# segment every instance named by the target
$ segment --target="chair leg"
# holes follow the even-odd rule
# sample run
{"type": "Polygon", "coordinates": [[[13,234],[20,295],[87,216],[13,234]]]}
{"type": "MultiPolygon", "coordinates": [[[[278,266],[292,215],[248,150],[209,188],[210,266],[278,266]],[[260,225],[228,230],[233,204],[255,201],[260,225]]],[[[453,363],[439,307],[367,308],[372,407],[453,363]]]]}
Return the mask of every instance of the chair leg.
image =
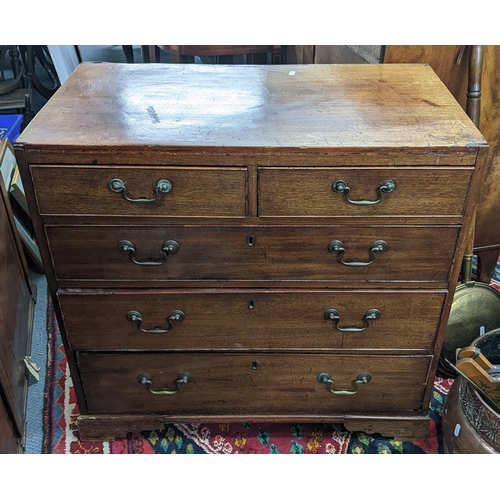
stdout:
{"type": "Polygon", "coordinates": [[[141,51],[144,64],[145,63],[155,63],[156,61],[156,46],[147,45],[141,45],[141,51]]]}
{"type": "Polygon", "coordinates": [[[32,101],[32,86],[31,81],[29,81],[27,90],[25,96],[24,110],[23,108],[22,112],[24,116],[22,127],[24,129],[33,118],[32,101]]]}
{"type": "Polygon", "coordinates": [[[283,64],[283,58],[281,53],[271,53],[271,64],[283,64]]]}
{"type": "Polygon", "coordinates": [[[179,51],[179,46],[171,46],[167,49],[165,48],[163,49],[168,51],[170,60],[170,63],[178,64],[179,63],[194,63],[194,56],[182,54],[180,50],[179,51]]]}
{"type": "Polygon", "coordinates": [[[267,64],[267,53],[254,53],[256,54],[252,54],[252,64],[258,64],[263,65],[267,64]]]}
{"type": "Polygon", "coordinates": [[[134,63],[133,46],[123,45],[122,46],[122,47],[126,60],[127,63],[134,63]]]}
{"type": "Polygon", "coordinates": [[[153,46],[149,45],[148,47],[149,61],[151,63],[155,63],[157,62],[156,53],[156,47],[154,44],[153,46]]]}
{"type": "Polygon", "coordinates": [[[222,55],[218,56],[218,63],[221,64],[232,64],[234,60],[233,56],[229,55],[222,55]]]}
{"type": "Polygon", "coordinates": [[[194,56],[181,54],[179,51],[174,50],[169,52],[170,58],[170,62],[173,63],[194,63],[194,56]]]}
{"type": "Polygon", "coordinates": [[[25,107],[23,113],[24,116],[23,121],[23,127],[26,127],[33,117],[33,113],[31,107],[31,101],[28,94],[25,97],[25,107]]]}

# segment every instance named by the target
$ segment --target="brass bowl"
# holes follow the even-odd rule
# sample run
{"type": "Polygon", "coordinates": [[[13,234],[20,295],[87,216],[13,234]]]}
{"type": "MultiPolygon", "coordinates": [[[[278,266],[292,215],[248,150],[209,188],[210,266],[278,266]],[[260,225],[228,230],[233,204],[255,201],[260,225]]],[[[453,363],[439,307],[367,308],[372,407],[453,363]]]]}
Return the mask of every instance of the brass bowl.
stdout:
{"type": "Polygon", "coordinates": [[[500,415],[491,408],[481,397],[471,384],[460,375],[453,383],[448,394],[443,407],[442,421],[443,433],[443,447],[446,454],[495,454],[500,452],[500,415]]]}
{"type": "Polygon", "coordinates": [[[443,344],[439,361],[438,372],[446,378],[454,378],[458,375],[444,363],[443,358],[456,365],[456,350],[470,345],[480,334],[481,326],[485,332],[500,328],[500,292],[485,283],[469,281],[458,286],[455,293],[448,321],[447,330],[443,344]]]}

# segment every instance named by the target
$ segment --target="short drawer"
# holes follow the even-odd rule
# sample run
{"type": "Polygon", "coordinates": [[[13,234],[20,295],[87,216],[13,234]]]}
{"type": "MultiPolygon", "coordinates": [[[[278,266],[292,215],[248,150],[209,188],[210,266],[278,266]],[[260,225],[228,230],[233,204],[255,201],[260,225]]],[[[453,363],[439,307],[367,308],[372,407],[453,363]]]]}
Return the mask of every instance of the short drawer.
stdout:
{"type": "Polygon", "coordinates": [[[314,168],[263,168],[259,168],[259,215],[263,217],[284,216],[424,216],[449,216],[462,214],[468,188],[473,170],[469,168],[425,167],[390,167],[314,168]]]}
{"type": "Polygon", "coordinates": [[[347,226],[309,227],[255,227],[67,226],[46,226],[56,276],[59,280],[164,281],[181,280],[194,281],[226,280],[291,281],[380,281],[405,280],[443,282],[447,281],[460,226],[387,226],[351,227],[347,226]]]}
{"type": "Polygon", "coordinates": [[[58,296],[70,345],[75,350],[91,351],[201,349],[205,350],[292,349],[325,349],[340,348],[375,349],[432,349],[446,293],[437,291],[335,291],[217,290],[171,290],[75,292],[60,290],[58,296]]]}
{"type": "Polygon", "coordinates": [[[328,415],[353,412],[412,412],[420,409],[429,368],[431,357],[332,355],[254,354],[95,354],[79,353],[78,365],[89,412],[115,414],[152,412],[173,415],[212,415],[216,414],[247,415],[272,415],[276,413],[294,415],[328,415]],[[151,394],[150,390],[176,392],[173,394],[151,394]],[[348,391],[356,394],[335,394],[330,391],[348,391]],[[364,376],[368,383],[354,383],[364,376]],[[187,382],[176,383],[179,379],[187,382]]]}
{"type": "Polygon", "coordinates": [[[163,217],[244,217],[246,213],[246,168],[174,167],[122,167],[58,166],[31,166],[31,174],[34,182],[40,215],[152,216],[163,217]]]}

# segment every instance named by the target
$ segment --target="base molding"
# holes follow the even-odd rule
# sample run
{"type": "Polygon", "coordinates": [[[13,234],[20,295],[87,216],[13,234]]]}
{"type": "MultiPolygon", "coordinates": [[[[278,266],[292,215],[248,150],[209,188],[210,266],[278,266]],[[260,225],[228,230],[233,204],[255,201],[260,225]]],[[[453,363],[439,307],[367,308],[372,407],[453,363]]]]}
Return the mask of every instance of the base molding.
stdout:
{"type": "Polygon", "coordinates": [[[153,415],[80,415],[77,420],[81,441],[112,441],[116,439],[123,438],[130,432],[140,432],[146,430],[160,429],[164,424],[179,422],[187,423],[212,422],[236,423],[249,422],[277,423],[282,422],[305,423],[333,423],[342,424],[351,432],[361,431],[370,434],[379,434],[385,437],[390,437],[402,441],[414,441],[423,440],[430,436],[430,417],[417,415],[372,416],[346,415],[342,416],[334,415],[330,416],[306,415],[297,416],[289,415],[231,415],[202,415],[185,416],[153,415]]]}
{"type": "Polygon", "coordinates": [[[391,417],[383,418],[359,417],[347,417],[343,423],[347,430],[352,432],[361,431],[370,434],[379,434],[385,437],[392,437],[398,441],[418,441],[427,439],[430,434],[430,417],[401,417],[397,418],[391,417]]]}

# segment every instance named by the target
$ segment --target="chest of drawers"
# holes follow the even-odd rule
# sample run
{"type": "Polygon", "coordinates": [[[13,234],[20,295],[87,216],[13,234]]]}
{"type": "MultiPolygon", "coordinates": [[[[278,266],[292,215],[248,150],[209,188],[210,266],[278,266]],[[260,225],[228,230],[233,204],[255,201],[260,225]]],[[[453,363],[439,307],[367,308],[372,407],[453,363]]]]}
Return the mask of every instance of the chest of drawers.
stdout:
{"type": "Polygon", "coordinates": [[[82,437],[89,439],[113,438],[132,430],[156,428],[165,422],[249,421],[340,422],[348,428],[409,439],[425,438],[430,427],[427,412],[434,377],[485,159],[486,142],[428,65],[365,65],[243,66],[82,64],[20,136],[15,147],[81,411],[78,423],[82,437]]]}

